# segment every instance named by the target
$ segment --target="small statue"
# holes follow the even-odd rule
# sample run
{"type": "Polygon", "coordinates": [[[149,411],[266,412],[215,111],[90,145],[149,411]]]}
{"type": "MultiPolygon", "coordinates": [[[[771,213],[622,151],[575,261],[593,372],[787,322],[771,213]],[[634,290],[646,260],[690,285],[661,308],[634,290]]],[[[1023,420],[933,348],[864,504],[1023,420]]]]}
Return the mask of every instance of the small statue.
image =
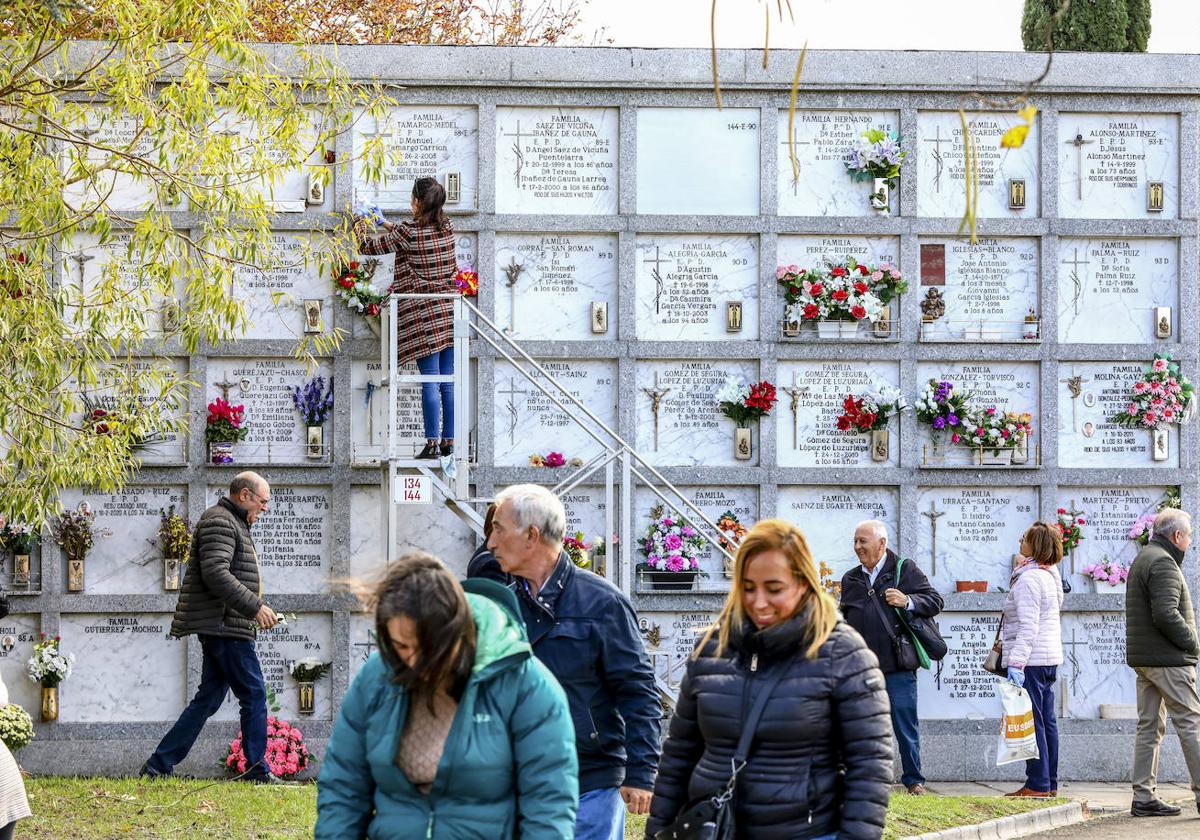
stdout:
{"type": "Polygon", "coordinates": [[[942,293],[935,287],[930,287],[927,292],[925,297],[920,303],[920,308],[923,314],[923,321],[927,322],[931,322],[945,315],[945,302],[942,293]]]}
{"type": "Polygon", "coordinates": [[[1030,306],[1027,313],[1024,318],[1025,323],[1030,324],[1037,323],[1037,317],[1034,308],[1030,306]]]}

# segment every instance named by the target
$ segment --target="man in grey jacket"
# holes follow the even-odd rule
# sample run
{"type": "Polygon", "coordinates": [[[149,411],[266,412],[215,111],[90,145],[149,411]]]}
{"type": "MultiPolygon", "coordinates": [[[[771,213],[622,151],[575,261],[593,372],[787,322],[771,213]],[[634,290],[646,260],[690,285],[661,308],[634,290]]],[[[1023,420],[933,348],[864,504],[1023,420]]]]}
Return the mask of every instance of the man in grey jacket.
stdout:
{"type": "Polygon", "coordinates": [[[1178,815],[1182,809],[1157,799],[1156,790],[1159,751],[1168,712],[1176,729],[1192,782],[1192,789],[1200,810],[1200,697],[1197,693],[1197,663],[1200,658],[1200,647],[1190,594],[1180,565],[1192,539],[1191,516],[1180,510],[1166,507],[1154,519],[1152,540],[1139,552],[1129,572],[1126,600],[1127,663],[1136,673],[1138,720],[1132,779],[1134,794],[1131,812],[1134,817],[1178,815]]]}
{"type": "Polygon", "coordinates": [[[196,634],[203,654],[201,680],[194,698],[140,770],[140,776],[165,777],[186,757],[208,719],[220,708],[230,688],[239,700],[245,765],[244,779],[259,782],[276,782],[265,760],[267,717],[265,684],[255,648],[256,630],[272,628],[279,619],[263,599],[258,559],[250,527],[270,506],[270,486],[259,474],[249,471],[238,474],[230,484],[229,494],[201,516],[194,531],[188,563],[170,633],[178,638],[196,634]]]}

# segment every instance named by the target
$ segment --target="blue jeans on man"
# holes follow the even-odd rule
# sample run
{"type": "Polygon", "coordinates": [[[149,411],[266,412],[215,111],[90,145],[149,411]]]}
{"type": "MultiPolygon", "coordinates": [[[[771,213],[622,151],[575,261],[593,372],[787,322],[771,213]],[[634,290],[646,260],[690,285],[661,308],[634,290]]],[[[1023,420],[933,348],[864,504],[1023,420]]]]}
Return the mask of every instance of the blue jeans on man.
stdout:
{"type": "Polygon", "coordinates": [[[1039,758],[1026,760],[1027,788],[1039,792],[1057,791],[1058,785],[1057,773],[1058,769],[1059,745],[1055,705],[1054,686],[1057,679],[1057,666],[1026,666],[1024,670],[1025,680],[1024,688],[1028,693],[1032,704],[1036,739],[1039,753],[1039,758]]]}
{"type": "Polygon", "coordinates": [[[579,798],[575,836],[575,840],[620,840],[624,837],[626,806],[618,788],[602,788],[582,793],[579,798]]]}
{"type": "Polygon", "coordinates": [[[917,681],[915,671],[899,671],[885,675],[886,688],[890,701],[893,730],[898,746],[902,767],[901,781],[905,786],[924,785],[925,779],[921,771],[919,722],[917,700],[917,681]]]}
{"type": "Polygon", "coordinates": [[[247,759],[246,779],[263,778],[270,771],[265,761],[267,729],[267,714],[265,685],[253,641],[203,635],[198,635],[203,654],[201,680],[195,695],[145,765],[145,772],[151,775],[168,775],[187,756],[207,721],[221,707],[228,691],[232,690],[239,701],[242,733],[242,747],[247,759]]]}
{"type": "MultiPolygon", "coordinates": [[[[439,419],[442,440],[452,440],[454,436],[454,399],[452,382],[423,382],[422,387],[422,411],[425,437],[430,441],[438,438],[439,419]]],[[[454,375],[454,347],[448,347],[437,353],[415,359],[421,375],[454,375]]]]}

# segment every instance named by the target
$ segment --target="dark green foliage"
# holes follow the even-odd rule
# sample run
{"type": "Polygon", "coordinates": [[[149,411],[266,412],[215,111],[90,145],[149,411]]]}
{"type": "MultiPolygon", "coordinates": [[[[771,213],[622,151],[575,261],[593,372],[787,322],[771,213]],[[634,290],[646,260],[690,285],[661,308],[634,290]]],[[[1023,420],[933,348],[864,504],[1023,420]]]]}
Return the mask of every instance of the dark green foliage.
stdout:
{"type": "Polygon", "coordinates": [[[1145,51],[1150,31],[1150,0],[1068,0],[1038,0],[1026,0],[1022,20],[1022,38],[1025,49],[1031,51],[1044,51],[1047,46],[1046,37],[1047,27],[1053,25],[1053,49],[1059,51],[1133,52],[1145,51]],[[1054,24],[1055,14],[1067,5],[1059,20],[1054,24]]]}
{"type": "Polygon", "coordinates": [[[1128,16],[1127,39],[1127,46],[1126,51],[1137,52],[1145,52],[1148,46],[1148,42],[1151,32],[1151,0],[1127,0],[1128,16]]]}

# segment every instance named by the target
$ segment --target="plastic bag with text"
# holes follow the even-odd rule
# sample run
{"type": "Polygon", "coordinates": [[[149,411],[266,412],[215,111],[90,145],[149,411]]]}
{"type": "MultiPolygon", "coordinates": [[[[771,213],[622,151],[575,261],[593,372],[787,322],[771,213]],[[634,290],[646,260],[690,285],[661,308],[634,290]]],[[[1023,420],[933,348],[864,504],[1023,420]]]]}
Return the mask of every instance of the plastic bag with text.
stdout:
{"type": "Polygon", "coordinates": [[[1006,680],[999,680],[997,694],[1002,704],[1002,723],[998,743],[996,764],[999,766],[1019,761],[1039,758],[1039,752],[1036,739],[1032,704],[1028,694],[1025,690],[1006,680]]]}

